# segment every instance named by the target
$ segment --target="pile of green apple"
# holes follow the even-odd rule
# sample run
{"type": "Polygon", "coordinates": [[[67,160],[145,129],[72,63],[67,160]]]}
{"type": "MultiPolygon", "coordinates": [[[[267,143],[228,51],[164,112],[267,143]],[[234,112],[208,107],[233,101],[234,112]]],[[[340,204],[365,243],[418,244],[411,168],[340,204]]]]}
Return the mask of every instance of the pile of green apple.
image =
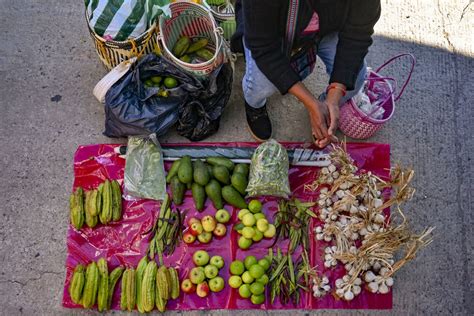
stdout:
{"type": "Polygon", "coordinates": [[[183,236],[183,241],[188,244],[193,243],[197,239],[200,243],[207,244],[212,240],[212,236],[221,237],[225,236],[227,230],[225,224],[229,222],[231,216],[228,211],[224,209],[221,209],[216,212],[215,216],[207,215],[200,219],[193,217],[188,220],[188,230],[183,236]]]}
{"type": "Polygon", "coordinates": [[[218,292],[222,291],[225,285],[224,279],[219,276],[219,272],[224,266],[224,261],[222,257],[217,255],[210,257],[206,251],[202,250],[198,250],[193,255],[193,260],[195,267],[191,269],[188,278],[184,279],[181,284],[181,290],[185,293],[190,294],[196,292],[197,295],[202,298],[206,297],[211,292],[218,292]]]}
{"type": "Polygon", "coordinates": [[[241,209],[238,214],[240,222],[235,225],[234,228],[241,236],[238,241],[239,248],[244,249],[248,249],[254,242],[258,242],[264,238],[273,238],[276,233],[276,229],[274,225],[269,223],[266,217],[262,212],[262,205],[260,201],[256,200],[252,200],[249,204],[247,209],[241,209]]]}
{"type": "Polygon", "coordinates": [[[236,260],[231,263],[230,270],[231,276],[228,281],[229,286],[235,289],[237,289],[241,298],[249,299],[254,305],[259,305],[265,302],[265,287],[269,281],[269,277],[266,273],[270,267],[271,263],[268,258],[264,258],[257,260],[255,256],[247,256],[244,261],[236,260]]]}

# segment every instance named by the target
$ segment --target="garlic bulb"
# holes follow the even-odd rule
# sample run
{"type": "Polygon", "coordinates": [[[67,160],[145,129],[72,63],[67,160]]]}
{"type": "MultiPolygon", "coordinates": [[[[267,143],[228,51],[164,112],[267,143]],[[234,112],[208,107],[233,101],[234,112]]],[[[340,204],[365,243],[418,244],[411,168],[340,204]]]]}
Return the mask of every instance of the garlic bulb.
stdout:
{"type": "Polygon", "coordinates": [[[313,278],[313,286],[312,288],[313,292],[313,296],[319,298],[324,296],[329,292],[331,288],[329,284],[329,279],[325,276],[321,277],[323,278],[313,278]]]}

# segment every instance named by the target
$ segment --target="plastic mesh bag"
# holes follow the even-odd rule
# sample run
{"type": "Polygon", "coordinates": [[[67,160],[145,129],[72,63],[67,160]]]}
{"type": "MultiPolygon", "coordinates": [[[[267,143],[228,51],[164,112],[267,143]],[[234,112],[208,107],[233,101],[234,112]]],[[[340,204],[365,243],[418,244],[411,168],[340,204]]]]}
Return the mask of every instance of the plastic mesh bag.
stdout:
{"type": "Polygon", "coordinates": [[[163,158],[160,146],[155,134],[144,137],[137,136],[129,137],[128,141],[124,179],[125,190],[128,196],[142,198],[157,200],[164,200],[166,193],[166,184],[163,158]]]}
{"type": "Polygon", "coordinates": [[[252,156],[250,169],[249,182],[246,190],[249,197],[252,197],[266,195],[288,198],[290,194],[289,177],[288,173],[289,167],[289,161],[287,152],[285,148],[275,140],[271,139],[258,147],[252,156]]]}

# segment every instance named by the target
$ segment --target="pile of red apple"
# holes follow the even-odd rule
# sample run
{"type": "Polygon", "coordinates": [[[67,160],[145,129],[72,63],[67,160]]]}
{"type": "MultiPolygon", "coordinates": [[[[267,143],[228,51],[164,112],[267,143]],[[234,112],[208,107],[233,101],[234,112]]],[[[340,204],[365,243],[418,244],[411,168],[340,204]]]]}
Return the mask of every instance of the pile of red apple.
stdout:
{"type": "Polygon", "coordinates": [[[207,215],[200,219],[193,217],[188,220],[188,231],[184,233],[183,237],[183,241],[188,244],[193,243],[197,239],[201,243],[206,244],[210,242],[213,235],[217,237],[221,237],[225,236],[227,230],[225,224],[229,222],[231,216],[228,211],[224,209],[221,209],[216,212],[215,217],[207,215]]]}
{"type": "Polygon", "coordinates": [[[197,295],[202,298],[206,297],[211,292],[219,292],[223,290],[225,283],[223,278],[219,276],[219,270],[223,268],[224,264],[224,259],[220,256],[214,256],[210,257],[206,251],[202,250],[198,250],[193,255],[193,260],[195,267],[191,269],[188,278],[184,279],[181,284],[181,288],[184,293],[190,294],[196,292],[197,295]]]}

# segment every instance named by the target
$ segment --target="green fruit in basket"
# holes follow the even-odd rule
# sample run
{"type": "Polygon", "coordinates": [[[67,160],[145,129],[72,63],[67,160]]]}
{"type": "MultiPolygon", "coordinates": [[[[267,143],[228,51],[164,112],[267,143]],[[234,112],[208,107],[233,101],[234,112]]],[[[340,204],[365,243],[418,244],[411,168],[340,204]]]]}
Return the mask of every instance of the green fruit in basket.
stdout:
{"type": "Polygon", "coordinates": [[[205,48],[199,49],[201,50],[196,51],[196,55],[206,60],[207,61],[213,58],[214,56],[214,54],[209,50],[205,48]]]}
{"type": "Polygon", "coordinates": [[[194,41],[189,47],[186,52],[186,54],[188,54],[196,52],[201,49],[206,47],[208,44],[208,39],[206,38],[201,38],[201,39],[194,41]]]}
{"type": "Polygon", "coordinates": [[[191,61],[191,57],[188,55],[184,55],[178,59],[180,59],[180,60],[186,63],[190,63],[191,61]]]}
{"type": "Polygon", "coordinates": [[[169,89],[174,88],[178,85],[178,81],[175,78],[171,77],[166,77],[164,81],[164,86],[169,89]]]}
{"type": "Polygon", "coordinates": [[[247,205],[243,197],[241,196],[239,192],[235,190],[232,186],[226,186],[222,188],[222,196],[226,202],[227,202],[232,205],[241,209],[243,209],[247,208],[247,205]]]}
{"type": "Polygon", "coordinates": [[[173,55],[179,58],[185,54],[188,49],[190,45],[190,40],[188,37],[184,36],[177,41],[172,50],[173,55]]]}
{"type": "Polygon", "coordinates": [[[230,40],[234,33],[235,33],[237,26],[236,21],[234,20],[226,20],[220,23],[220,26],[223,30],[223,36],[226,40],[230,40]]]}
{"type": "Polygon", "coordinates": [[[148,79],[144,81],[144,83],[145,87],[146,87],[148,88],[153,86],[154,85],[152,80],[150,79],[148,79]]]}
{"type": "Polygon", "coordinates": [[[154,76],[149,79],[151,80],[153,84],[160,84],[162,80],[162,77],[160,76],[154,76]]]}

